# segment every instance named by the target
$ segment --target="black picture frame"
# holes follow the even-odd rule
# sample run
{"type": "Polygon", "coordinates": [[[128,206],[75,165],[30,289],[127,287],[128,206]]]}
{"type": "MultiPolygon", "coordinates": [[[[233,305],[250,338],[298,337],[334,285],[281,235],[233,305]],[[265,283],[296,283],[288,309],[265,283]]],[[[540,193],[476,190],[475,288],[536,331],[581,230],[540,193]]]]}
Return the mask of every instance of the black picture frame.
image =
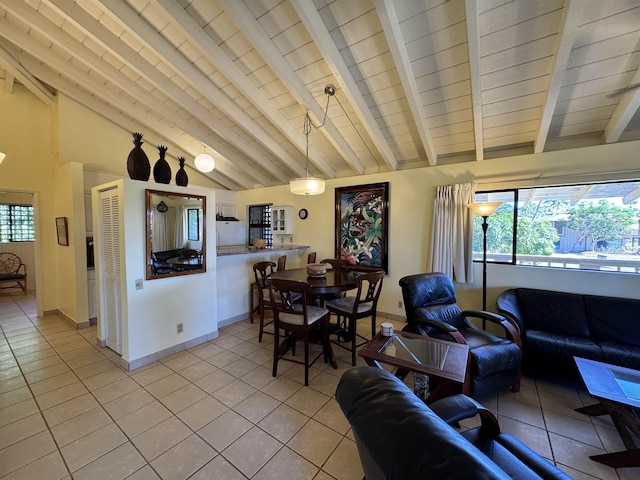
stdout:
{"type": "Polygon", "coordinates": [[[388,232],[389,198],[389,182],[335,188],[335,258],[346,258],[351,265],[366,268],[382,268],[388,274],[388,232]]]}
{"type": "Polygon", "coordinates": [[[67,218],[65,217],[55,217],[56,226],[57,240],[58,245],[67,246],[69,245],[68,235],[68,231],[67,218]]]}

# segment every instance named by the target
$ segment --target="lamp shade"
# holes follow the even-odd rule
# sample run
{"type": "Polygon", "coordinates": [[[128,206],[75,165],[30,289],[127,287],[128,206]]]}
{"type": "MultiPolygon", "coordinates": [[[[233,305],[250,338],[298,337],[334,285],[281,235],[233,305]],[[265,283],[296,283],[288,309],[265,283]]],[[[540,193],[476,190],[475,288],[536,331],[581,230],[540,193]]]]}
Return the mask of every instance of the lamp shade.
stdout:
{"type": "Polygon", "coordinates": [[[196,168],[200,171],[204,173],[211,172],[215,167],[215,161],[213,157],[209,154],[205,153],[201,153],[196,156],[194,161],[196,168]]]}
{"type": "Polygon", "coordinates": [[[297,178],[290,180],[290,192],[297,195],[317,195],[323,193],[325,189],[325,184],[324,180],[311,177],[306,177],[304,178],[297,178]]]}
{"type": "Polygon", "coordinates": [[[477,214],[482,217],[487,217],[491,215],[501,206],[503,202],[480,202],[468,205],[468,208],[473,212],[477,214]]]}

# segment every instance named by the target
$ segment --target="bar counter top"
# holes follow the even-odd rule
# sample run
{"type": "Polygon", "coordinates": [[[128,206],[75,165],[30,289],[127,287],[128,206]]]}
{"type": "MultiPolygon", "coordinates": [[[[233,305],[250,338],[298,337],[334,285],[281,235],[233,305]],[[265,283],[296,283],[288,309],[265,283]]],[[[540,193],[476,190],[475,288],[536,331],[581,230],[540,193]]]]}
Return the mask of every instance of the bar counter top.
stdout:
{"type": "Polygon", "coordinates": [[[283,244],[277,244],[275,245],[259,249],[255,247],[249,247],[240,245],[236,246],[231,246],[217,247],[216,250],[217,257],[224,256],[265,253],[307,249],[311,247],[307,245],[283,244]]]}

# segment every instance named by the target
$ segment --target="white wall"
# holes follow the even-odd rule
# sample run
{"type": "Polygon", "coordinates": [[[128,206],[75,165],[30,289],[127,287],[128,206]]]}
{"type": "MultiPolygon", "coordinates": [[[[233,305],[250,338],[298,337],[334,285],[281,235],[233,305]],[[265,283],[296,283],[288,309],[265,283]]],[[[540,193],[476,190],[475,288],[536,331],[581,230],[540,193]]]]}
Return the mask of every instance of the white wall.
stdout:
{"type": "Polygon", "coordinates": [[[217,308],[219,323],[222,325],[246,318],[250,308],[250,284],[254,282],[255,278],[252,267],[255,263],[263,261],[271,261],[277,264],[278,259],[282,254],[287,256],[286,269],[303,267],[306,263],[308,249],[291,250],[271,252],[267,250],[248,254],[218,256],[217,261],[218,291],[218,299],[217,308]]]}
{"type": "MultiPolygon", "coordinates": [[[[122,357],[126,362],[133,363],[148,356],[211,334],[217,334],[215,228],[215,208],[210,212],[209,208],[215,206],[215,195],[212,189],[180,187],[124,179],[113,183],[123,186],[124,192],[124,227],[125,245],[122,253],[126,259],[124,276],[126,301],[124,312],[126,323],[126,333],[123,337],[123,348],[122,357]],[[202,195],[206,197],[207,218],[205,223],[206,233],[206,273],[163,278],[145,281],[146,256],[145,249],[145,192],[147,188],[192,195],[202,195]],[[143,289],[135,290],[135,279],[143,279],[143,289]],[[183,323],[184,332],[177,335],[176,328],[177,323],[183,323]]],[[[103,322],[99,315],[98,325],[101,341],[105,339],[103,322]]],[[[94,205],[94,234],[99,231],[96,226],[98,206],[94,205]]],[[[100,285],[100,269],[96,262],[96,271],[100,285]]],[[[100,241],[95,234],[94,242],[100,241]]]]}

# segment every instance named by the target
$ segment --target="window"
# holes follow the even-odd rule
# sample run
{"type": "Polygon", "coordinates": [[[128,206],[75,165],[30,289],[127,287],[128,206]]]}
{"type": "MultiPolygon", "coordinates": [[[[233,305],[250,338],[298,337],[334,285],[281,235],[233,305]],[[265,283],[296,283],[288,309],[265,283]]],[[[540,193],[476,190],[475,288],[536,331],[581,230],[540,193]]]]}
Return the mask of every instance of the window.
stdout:
{"type": "MultiPolygon", "coordinates": [[[[504,203],[488,218],[487,241],[487,261],[535,266],[634,273],[640,273],[640,182],[626,182],[527,188],[496,191],[476,192],[475,202],[498,201],[504,203]]],[[[474,221],[473,244],[474,260],[482,260],[483,246],[482,218],[476,215],[474,221]]]]}
{"type": "Polygon", "coordinates": [[[253,245],[253,239],[265,239],[267,246],[271,246],[273,244],[273,240],[271,228],[271,204],[266,204],[262,205],[253,205],[249,206],[249,232],[248,239],[249,245],[253,245]]]}
{"type": "Polygon", "coordinates": [[[0,242],[34,241],[33,207],[29,205],[0,204],[0,242]]]}

